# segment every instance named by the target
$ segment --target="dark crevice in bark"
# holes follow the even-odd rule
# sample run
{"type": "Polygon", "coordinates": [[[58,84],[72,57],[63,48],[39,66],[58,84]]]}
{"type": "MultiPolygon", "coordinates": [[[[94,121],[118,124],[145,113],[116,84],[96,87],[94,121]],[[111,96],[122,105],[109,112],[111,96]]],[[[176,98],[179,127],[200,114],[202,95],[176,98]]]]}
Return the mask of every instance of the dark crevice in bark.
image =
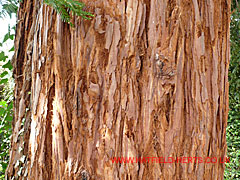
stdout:
{"type": "MultiPolygon", "coordinates": [[[[174,59],[173,63],[174,61],[175,65],[176,67],[177,65],[178,55],[179,47],[178,49],[179,44],[182,44],[178,41],[181,41],[178,39],[180,39],[178,35],[176,47],[175,57],[173,57],[174,59]]],[[[185,48],[187,47],[187,43],[186,43],[184,43],[184,54],[189,54],[185,51],[189,51],[185,48]]],[[[180,25],[179,27],[179,34],[183,34],[181,31],[180,25]]],[[[185,35],[183,35],[185,38],[184,37],[185,41],[186,42],[186,38],[185,35]]],[[[190,59],[189,57],[188,59],[190,59]]]]}
{"type": "Polygon", "coordinates": [[[128,0],[125,0],[125,14],[127,11],[127,4],[128,0]]]}
{"type": "Polygon", "coordinates": [[[52,127],[53,109],[53,100],[55,96],[55,84],[53,84],[50,88],[49,92],[48,101],[48,111],[46,119],[46,133],[44,146],[45,148],[45,161],[46,159],[45,165],[46,173],[44,177],[46,179],[52,179],[52,127]]]}
{"type": "Polygon", "coordinates": [[[167,4],[166,21],[166,27],[169,27],[169,31],[171,27],[171,26],[170,22],[171,24],[171,18],[173,11],[176,6],[176,2],[173,0],[169,0],[169,2],[167,4]]]}
{"type": "MultiPolygon", "coordinates": [[[[137,173],[139,179],[140,177],[139,178],[140,175],[140,171],[141,163],[138,159],[138,170],[137,173]]],[[[139,156],[140,153],[138,153],[138,155],[137,159],[138,158],[142,156],[139,156]]]]}
{"type": "Polygon", "coordinates": [[[209,139],[209,140],[207,154],[209,158],[211,151],[210,153],[211,147],[212,138],[209,139]]]}
{"type": "MultiPolygon", "coordinates": [[[[218,105],[216,117],[216,122],[217,120],[216,125],[216,132],[222,132],[222,128],[223,128],[221,123],[220,110],[219,112],[220,108],[219,105],[221,104],[220,101],[220,96],[218,99],[218,105]]],[[[218,144],[219,148],[222,147],[222,140],[221,136],[223,135],[221,135],[217,137],[218,141],[218,144]]]]}
{"type": "Polygon", "coordinates": [[[171,99],[169,92],[166,96],[166,104],[165,105],[166,109],[165,114],[166,112],[166,118],[168,125],[170,123],[170,119],[171,109],[172,108],[168,109],[170,106],[171,108],[171,99]]]}
{"type": "Polygon", "coordinates": [[[123,110],[119,113],[121,113],[121,118],[120,127],[119,132],[120,130],[119,135],[120,133],[119,142],[119,148],[117,152],[117,157],[119,157],[124,156],[122,150],[123,150],[122,145],[123,147],[123,143],[124,133],[123,133],[125,122],[124,122],[126,117],[125,116],[125,112],[123,112],[123,110]]]}
{"type": "MultiPolygon", "coordinates": [[[[21,27],[24,26],[25,22],[25,18],[23,22],[23,20],[18,22],[17,26],[16,24],[16,29],[18,32],[19,30],[21,35],[18,46],[18,51],[14,53],[16,53],[16,55],[15,62],[12,63],[16,63],[16,66],[13,71],[13,75],[17,75],[15,77],[16,80],[17,78],[20,83],[22,80],[22,73],[23,63],[24,59],[20,57],[24,57],[25,53],[23,49],[25,47],[25,43],[24,41],[26,40],[25,35],[25,29],[21,27]]],[[[24,18],[23,12],[21,11],[19,11],[18,14],[18,19],[23,18],[24,18]]],[[[20,3],[20,8],[18,9],[24,9],[26,5],[26,3],[20,3]]],[[[18,86],[20,85],[19,83],[18,86]]],[[[20,86],[19,88],[21,88],[20,86]]],[[[15,45],[16,47],[16,44],[15,45]]]]}
{"type": "MultiPolygon", "coordinates": [[[[145,33],[146,39],[146,43],[147,47],[144,48],[147,48],[149,47],[148,29],[149,31],[148,27],[149,23],[150,10],[150,6],[151,2],[148,1],[150,0],[144,0],[144,1],[146,5],[146,11],[145,26],[145,31],[146,35],[145,33]]],[[[144,33],[143,34],[144,36],[144,33]]]]}

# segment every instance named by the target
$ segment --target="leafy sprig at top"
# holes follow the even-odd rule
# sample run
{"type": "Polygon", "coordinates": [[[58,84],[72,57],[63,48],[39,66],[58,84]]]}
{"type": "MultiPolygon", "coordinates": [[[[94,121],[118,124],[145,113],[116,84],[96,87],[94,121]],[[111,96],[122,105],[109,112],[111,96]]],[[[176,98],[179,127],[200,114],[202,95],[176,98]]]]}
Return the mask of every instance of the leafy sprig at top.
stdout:
{"type": "Polygon", "coordinates": [[[74,26],[75,25],[71,23],[71,13],[74,17],[74,15],[80,16],[85,19],[91,19],[94,15],[90,13],[83,10],[85,4],[76,0],[44,0],[44,2],[45,4],[50,6],[57,11],[58,14],[60,14],[61,18],[63,21],[68,23],[72,26],[74,26]]]}

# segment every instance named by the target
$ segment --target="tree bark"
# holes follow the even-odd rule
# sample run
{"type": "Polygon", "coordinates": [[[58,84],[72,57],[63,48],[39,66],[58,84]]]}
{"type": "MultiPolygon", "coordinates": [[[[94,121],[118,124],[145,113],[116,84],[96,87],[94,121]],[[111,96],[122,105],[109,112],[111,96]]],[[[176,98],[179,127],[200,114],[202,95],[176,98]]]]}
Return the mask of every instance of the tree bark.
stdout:
{"type": "Polygon", "coordinates": [[[211,157],[224,158],[226,153],[226,131],[228,108],[228,70],[230,55],[229,33],[230,13],[230,0],[207,1],[191,0],[106,0],[82,1],[86,3],[85,10],[94,13],[95,17],[91,20],[85,20],[74,17],[75,29],[63,22],[53,9],[36,0],[24,0],[20,5],[15,43],[14,70],[14,76],[16,81],[12,145],[9,165],[6,174],[8,179],[38,179],[43,180],[50,179],[111,179],[170,179],[211,179],[218,180],[223,179],[224,163],[153,163],[114,163],[110,160],[115,157],[133,157],[137,158],[152,157],[171,157],[175,159],[179,157],[211,157]]]}

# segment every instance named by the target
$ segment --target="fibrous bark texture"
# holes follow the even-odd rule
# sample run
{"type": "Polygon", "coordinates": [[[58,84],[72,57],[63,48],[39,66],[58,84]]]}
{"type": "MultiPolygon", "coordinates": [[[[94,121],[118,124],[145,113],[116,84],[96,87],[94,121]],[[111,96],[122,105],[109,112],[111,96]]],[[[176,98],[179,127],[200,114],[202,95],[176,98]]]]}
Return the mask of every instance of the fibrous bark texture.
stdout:
{"type": "Polygon", "coordinates": [[[24,0],[20,4],[15,45],[15,54],[13,62],[16,84],[12,144],[10,164],[6,173],[8,179],[38,179],[42,180],[63,179],[110,179],[132,179],[136,180],[147,179],[151,180],[208,179],[218,180],[223,179],[224,163],[114,163],[110,160],[115,157],[133,157],[137,158],[152,157],[211,157],[224,158],[226,151],[226,140],[225,136],[228,110],[228,85],[229,43],[230,0],[101,0],[83,1],[86,5],[85,10],[94,13],[95,17],[91,20],[84,20],[78,17],[74,18],[75,27],[71,27],[62,21],[53,9],[36,0],[24,0]]]}

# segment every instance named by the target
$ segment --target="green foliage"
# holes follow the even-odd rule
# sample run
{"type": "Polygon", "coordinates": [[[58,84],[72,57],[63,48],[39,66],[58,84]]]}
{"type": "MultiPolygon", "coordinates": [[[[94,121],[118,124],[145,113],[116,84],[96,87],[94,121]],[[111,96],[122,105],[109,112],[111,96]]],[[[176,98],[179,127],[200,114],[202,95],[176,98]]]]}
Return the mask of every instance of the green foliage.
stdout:
{"type": "Polygon", "coordinates": [[[18,0],[4,0],[6,1],[2,0],[4,1],[0,1],[0,7],[1,5],[2,9],[0,9],[0,18],[7,17],[5,16],[9,15],[11,19],[12,15],[12,13],[16,13],[18,8],[18,0]]]}
{"type": "Polygon", "coordinates": [[[229,107],[230,109],[228,121],[227,133],[228,157],[230,157],[230,163],[226,163],[225,175],[225,179],[229,180],[230,179],[240,179],[240,8],[237,3],[237,1],[233,1],[232,6],[233,12],[231,18],[231,58],[229,70],[229,85],[230,83],[229,92],[229,107]]]}
{"type": "Polygon", "coordinates": [[[10,62],[9,57],[2,51],[0,54],[1,58],[0,59],[0,64],[2,60],[3,61],[8,61],[5,64],[0,66],[1,67],[0,72],[0,143],[0,179],[4,179],[4,174],[7,167],[8,162],[9,158],[10,141],[11,133],[12,133],[11,124],[13,117],[13,88],[14,84],[12,76],[12,71],[11,73],[12,66],[10,62]]]}
{"type": "Polygon", "coordinates": [[[82,3],[78,1],[74,0],[44,0],[44,3],[54,8],[61,17],[63,21],[68,23],[72,26],[74,26],[75,25],[71,23],[71,13],[73,17],[75,15],[80,16],[85,19],[92,19],[89,17],[93,17],[94,16],[90,13],[83,10],[83,9],[85,5],[82,3]]]}
{"type": "MultiPolygon", "coordinates": [[[[6,56],[7,51],[6,53],[5,50],[0,51],[0,62],[2,62],[1,65],[1,69],[3,69],[3,72],[0,72],[0,84],[4,84],[3,85],[8,83],[8,80],[11,75],[10,71],[11,71],[13,67],[12,66],[11,62],[8,56],[7,54],[6,56]]],[[[3,44],[7,42],[8,40],[13,41],[14,37],[14,34],[11,34],[11,29],[9,25],[7,34],[5,34],[5,35],[2,42],[0,44],[0,49],[3,45],[3,44]]],[[[7,52],[10,52],[14,50],[14,47],[13,47],[7,52]]]]}
{"type": "MultiPolygon", "coordinates": [[[[0,125],[0,143],[1,141],[0,148],[0,179],[2,179],[4,178],[4,174],[8,164],[9,156],[10,142],[11,132],[12,134],[11,124],[13,115],[12,111],[13,107],[13,98],[12,100],[13,94],[9,94],[8,93],[9,97],[1,100],[0,103],[0,120],[1,118],[0,125]]],[[[5,89],[4,91],[10,91],[5,89]]]]}
{"type": "MultiPolygon", "coordinates": [[[[9,48],[9,50],[6,49],[6,45],[11,41],[13,45],[14,33],[11,32],[12,28],[15,33],[15,27],[11,28],[9,24],[8,31],[4,36],[3,40],[0,44],[0,143],[0,180],[4,179],[5,173],[8,163],[9,159],[10,139],[12,133],[11,124],[13,117],[13,88],[14,84],[12,76],[12,67],[9,55],[9,51],[10,52],[14,51],[14,47],[9,48]],[[5,46],[5,48],[2,47],[5,46]]],[[[16,14],[17,10],[18,0],[7,0],[5,1],[0,1],[0,18],[4,18],[8,15],[11,19],[13,14],[16,14]]]]}

